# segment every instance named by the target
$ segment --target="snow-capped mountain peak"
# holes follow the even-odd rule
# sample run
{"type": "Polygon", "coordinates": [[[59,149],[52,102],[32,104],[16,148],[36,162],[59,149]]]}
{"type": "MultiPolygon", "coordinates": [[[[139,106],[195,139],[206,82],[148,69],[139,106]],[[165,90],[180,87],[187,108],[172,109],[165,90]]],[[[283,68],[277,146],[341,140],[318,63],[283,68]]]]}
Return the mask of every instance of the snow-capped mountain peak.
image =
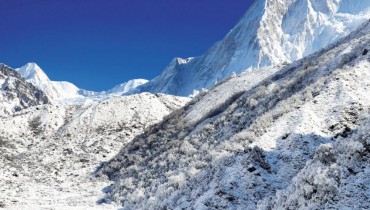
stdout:
{"type": "Polygon", "coordinates": [[[50,82],[50,80],[49,78],[41,68],[35,63],[28,63],[17,70],[21,75],[23,78],[37,86],[46,84],[50,82]]]}
{"type": "MultiPolygon", "coordinates": [[[[35,63],[28,63],[20,68],[16,69],[21,76],[28,82],[32,84],[47,94],[49,98],[56,102],[61,103],[82,103],[86,99],[93,98],[97,100],[104,99],[111,96],[123,95],[127,93],[148,82],[148,80],[142,79],[134,79],[116,86],[108,91],[104,91],[98,92],[81,89],[75,85],[69,82],[63,81],[54,81],[50,80],[46,73],[35,63]]],[[[181,63],[186,61],[181,59],[181,63]]]]}
{"type": "Polygon", "coordinates": [[[173,60],[166,68],[162,74],[139,88],[137,92],[166,93],[176,95],[188,96],[195,90],[211,87],[225,78],[230,76],[233,72],[240,73],[249,68],[271,66],[286,62],[292,62],[319,50],[331,43],[348,34],[355,29],[363,22],[370,17],[370,0],[329,0],[325,1],[311,0],[256,0],[237,24],[222,41],[215,43],[204,55],[192,59],[180,65],[174,65],[173,60]]]}
{"type": "Polygon", "coordinates": [[[44,71],[35,63],[29,63],[20,68],[16,69],[20,74],[26,81],[31,83],[38,88],[47,94],[50,99],[55,100],[67,99],[81,97],[78,93],[80,89],[73,84],[68,82],[59,82],[51,81],[44,71]]]}

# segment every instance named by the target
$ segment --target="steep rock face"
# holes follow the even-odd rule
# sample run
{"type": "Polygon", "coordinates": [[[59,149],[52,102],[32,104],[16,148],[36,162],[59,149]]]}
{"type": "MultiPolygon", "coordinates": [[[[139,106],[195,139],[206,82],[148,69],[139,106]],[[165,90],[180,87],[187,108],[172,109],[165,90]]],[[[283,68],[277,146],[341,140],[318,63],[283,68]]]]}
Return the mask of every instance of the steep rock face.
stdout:
{"type": "Polygon", "coordinates": [[[118,150],[130,141],[134,136],[138,135],[152,125],[161,121],[164,116],[185,105],[190,99],[165,95],[144,93],[130,96],[118,96],[102,101],[87,101],[83,104],[61,105],[50,104],[36,106],[21,110],[14,115],[2,118],[0,122],[0,187],[0,206],[5,206],[6,209],[58,209],[62,210],[69,209],[115,209],[119,207],[112,205],[97,205],[98,201],[104,196],[102,190],[107,183],[106,179],[94,179],[91,175],[101,162],[110,158],[116,154],[118,150]]]}
{"type": "Polygon", "coordinates": [[[148,83],[138,88],[136,92],[166,93],[175,95],[188,96],[196,89],[209,88],[229,76],[234,72],[239,73],[251,67],[259,67],[294,61],[319,50],[323,47],[344,36],[355,29],[369,17],[370,2],[366,0],[353,1],[349,0],[330,0],[326,1],[308,0],[257,0],[249,9],[237,25],[224,39],[213,46],[201,57],[186,59],[176,58],[169,64],[162,74],[148,83]]]}
{"type": "Polygon", "coordinates": [[[0,64],[0,116],[7,115],[11,114],[25,108],[38,105],[45,104],[49,103],[49,100],[45,93],[23,79],[19,73],[4,64],[0,64]]]}
{"type": "Polygon", "coordinates": [[[368,179],[370,172],[369,128],[370,116],[370,52],[370,21],[366,21],[360,28],[341,40],[314,54],[284,67],[272,67],[264,69],[265,75],[261,76],[246,73],[226,80],[182,109],[172,114],[161,123],[152,127],[123,148],[117,156],[103,165],[98,175],[106,175],[115,183],[107,189],[107,198],[120,202],[124,209],[319,209],[344,209],[348,208],[369,209],[370,203],[367,198],[370,187],[368,179]]]}

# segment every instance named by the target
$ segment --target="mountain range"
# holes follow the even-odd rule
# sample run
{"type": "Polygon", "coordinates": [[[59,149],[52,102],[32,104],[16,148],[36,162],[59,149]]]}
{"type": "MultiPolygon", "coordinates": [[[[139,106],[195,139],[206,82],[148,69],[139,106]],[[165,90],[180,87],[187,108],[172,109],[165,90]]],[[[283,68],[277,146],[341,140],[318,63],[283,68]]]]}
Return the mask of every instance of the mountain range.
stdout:
{"type": "Polygon", "coordinates": [[[184,59],[175,57],[166,68],[161,75],[149,81],[141,79],[128,81],[110,90],[99,93],[83,90],[68,82],[51,82],[40,68],[34,63],[28,64],[19,69],[23,77],[47,93],[51,99],[67,99],[94,96],[100,96],[108,94],[121,94],[128,95],[143,92],[162,93],[180,96],[194,96],[204,88],[208,89],[235,73],[240,73],[249,69],[293,62],[319,50],[323,47],[339,39],[355,29],[363,22],[370,17],[370,2],[366,0],[329,0],[325,1],[307,0],[262,0],[255,1],[238,23],[223,39],[215,44],[202,56],[184,59]]]}
{"type": "Polygon", "coordinates": [[[151,80],[132,80],[102,92],[83,90],[68,82],[51,81],[36,63],[30,63],[15,70],[4,64],[0,65],[0,184],[0,208],[13,209],[370,209],[370,94],[370,0],[256,0],[237,24],[222,40],[214,45],[202,56],[187,59],[175,58],[159,76],[151,80]]]}
{"type": "Polygon", "coordinates": [[[32,84],[42,91],[52,100],[62,102],[67,102],[69,101],[73,103],[79,102],[87,98],[105,98],[109,96],[122,95],[149,81],[143,79],[139,79],[131,80],[122,84],[118,85],[107,91],[97,92],[81,89],[69,82],[61,81],[51,81],[44,71],[35,63],[29,63],[20,68],[16,69],[21,76],[28,82],[32,84]]]}
{"type": "Polygon", "coordinates": [[[204,88],[208,89],[234,73],[240,73],[250,68],[269,66],[284,63],[289,63],[319,50],[323,47],[344,36],[355,29],[363,22],[370,17],[370,1],[364,0],[327,0],[323,1],[311,0],[257,0],[253,4],[237,24],[227,35],[224,39],[213,45],[203,56],[188,59],[176,58],[169,64],[162,74],[139,88],[134,92],[143,92],[164,93],[183,96],[188,96],[204,88]]]}

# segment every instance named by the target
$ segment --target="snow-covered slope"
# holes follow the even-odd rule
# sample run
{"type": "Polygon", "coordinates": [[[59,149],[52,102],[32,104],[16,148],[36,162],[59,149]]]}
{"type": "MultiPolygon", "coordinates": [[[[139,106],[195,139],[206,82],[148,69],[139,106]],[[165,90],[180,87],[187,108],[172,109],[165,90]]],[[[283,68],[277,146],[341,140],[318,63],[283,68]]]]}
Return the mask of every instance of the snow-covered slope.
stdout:
{"type": "Polygon", "coordinates": [[[0,64],[0,117],[12,115],[12,114],[21,110],[22,109],[37,105],[49,103],[49,100],[45,93],[23,79],[19,73],[4,64],[0,64]]]}
{"type": "Polygon", "coordinates": [[[99,94],[117,95],[123,95],[133,90],[139,86],[140,86],[148,82],[148,80],[142,79],[132,79],[134,80],[129,80],[129,81],[122,84],[118,85],[107,91],[104,91],[99,94]]]}
{"type": "Polygon", "coordinates": [[[86,100],[84,104],[75,105],[40,105],[21,110],[14,115],[1,118],[0,129],[0,208],[11,209],[58,209],[62,210],[69,209],[118,209],[116,205],[99,205],[99,201],[103,196],[103,187],[108,184],[106,179],[94,179],[91,174],[101,161],[110,159],[117,151],[134,137],[150,126],[158,122],[165,116],[184,105],[190,99],[159,94],[155,95],[146,93],[129,96],[116,96],[103,101],[92,101],[86,100]]]}
{"type": "Polygon", "coordinates": [[[251,67],[259,67],[294,61],[310,54],[316,51],[351,32],[370,16],[370,1],[366,0],[285,0],[256,0],[236,26],[224,39],[211,47],[203,56],[186,59],[176,58],[168,65],[161,75],[139,88],[135,92],[158,92],[186,96],[191,95],[194,89],[210,88],[234,72],[239,73],[251,67]]]}
{"type": "Polygon", "coordinates": [[[98,173],[102,178],[106,175],[115,183],[107,189],[107,200],[112,199],[121,203],[124,209],[369,209],[370,169],[370,93],[370,20],[356,31],[332,45],[312,55],[284,67],[271,67],[260,71],[267,72],[264,76],[246,73],[224,81],[204,95],[199,96],[190,104],[170,115],[162,122],[154,126],[122,148],[117,156],[103,165],[98,173]]]}
{"type": "Polygon", "coordinates": [[[69,82],[61,81],[51,81],[42,69],[35,63],[29,63],[18,69],[17,70],[22,76],[27,81],[31,83],[47,94],[48,97],[53,100],[58,102],[69,101],[82,103],[86,98],[99,97],[100,99],[104,99],[110,96],[117,95],[122,95],[149,81],[141,79],[131,80],[125,83],[116,86],[110,90],[106,91],[98,92],[90,91],[81,89],[69,82]]]}

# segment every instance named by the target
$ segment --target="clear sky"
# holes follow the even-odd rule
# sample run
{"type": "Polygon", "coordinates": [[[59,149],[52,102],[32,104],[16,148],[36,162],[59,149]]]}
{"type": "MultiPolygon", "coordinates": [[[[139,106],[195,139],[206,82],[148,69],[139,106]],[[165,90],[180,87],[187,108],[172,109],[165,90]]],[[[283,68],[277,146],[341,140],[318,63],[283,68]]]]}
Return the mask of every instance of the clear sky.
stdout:
{"type": "Polygon", "coordinates": [[[53,80],[69,81],[84,89],[99,91],[109,89],[128,80],[138,78],[151,79],[160,74],[173,57],[189,57],[201,55],[215,42],[222,39],[233,27],[245,12],[253,0],[0,0],[0,62],[15,68],[30,62],[36,62],[49,76],[53,80]]]}

